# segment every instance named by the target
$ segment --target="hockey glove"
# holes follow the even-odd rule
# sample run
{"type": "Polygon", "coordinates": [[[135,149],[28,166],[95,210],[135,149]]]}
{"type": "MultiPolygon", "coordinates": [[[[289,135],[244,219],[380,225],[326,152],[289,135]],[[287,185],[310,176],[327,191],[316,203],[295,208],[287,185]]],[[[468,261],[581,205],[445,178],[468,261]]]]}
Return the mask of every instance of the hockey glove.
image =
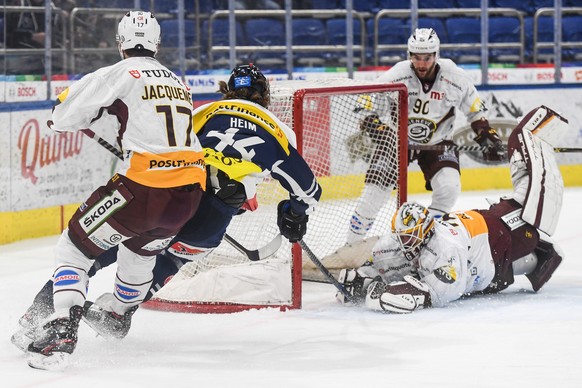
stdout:
{"type": "Polygon", "coordinates": [[[384,141],[390,133],[388,126],[383,123],[382,122],[377,114],[372,114],[363,118],[360,122],[360,130],[365,133],[369,135],[370,139],[375,143],[378,143],[384,141]]]}
{"type": "Polygon", "coordinates": [[[507,159],[506,151],[503,146],[503,143],[495,129],[491,128],[481,129],[478,134],[474,139],[480,146],[487,148],[483,153],[484,160],[489,161],[501,161],[507,159]]]}
{"type": "Polygon", "coordinates": [[[279,203],[278,207],[277,224],[280,230],[281,235],[283,236],[293,243],[301,240],[306,233],[308,218],[308,216],[304,214],[296,214],[291,208],[290,200],[284,200],[279,203]]]}
{"type": "MultiPolygon", "coordinates": [[[[368,286],[375,280],[380,280],[379,276],[377,279],[369,277],[356,269],[342,269],[339,274],[338,278],[338,282],[342,284],[348,293],[354,298],[351,300],[357,304],[364,304],[368,286]]],[[[345,304],[349,303],[345,295],[338,291],[336,297],[340,303],[345,304]]]]}
{"type": "Polygon", "coordinates": [[[383,283],[373,282],[368,289],[368,294],[366,297],[366,306],[372,309],[396,313],[409,313],[418,309],[431,307],[431,298],[428,287],[419,280],[409,275],[405,275],[404,281],[391,283],[387,285],[383,283]]]}

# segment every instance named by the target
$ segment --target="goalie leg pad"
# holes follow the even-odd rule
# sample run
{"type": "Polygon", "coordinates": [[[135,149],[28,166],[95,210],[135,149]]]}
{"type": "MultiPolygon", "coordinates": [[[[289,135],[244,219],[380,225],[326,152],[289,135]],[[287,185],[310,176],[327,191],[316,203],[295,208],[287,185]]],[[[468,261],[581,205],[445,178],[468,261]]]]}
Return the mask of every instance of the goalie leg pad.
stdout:
{"type": "Polygon", "coordinates": [[[384,290],[382,292],[382,285],[373,287],[371,285],[368,290],[368,295],[366,299],[366,305],[377,310],[378,305],[382,311],[397,313],[409,313],[415,310],[423,308],[427,308],[432,306],[430,293],[428,287],[423,283],[410,275],[406,275],[403,282],[394,282],[383,286],[384,290]]]}
{"type": "Polygon", "coordinates": [[[529,115],[514,129],[508,140],[508,149],[512,182],[514,186],[514,198],[523,205],[522,219],[528,223],[550,235],[555,231],[562,204],[563,192],[563,180],[558,166],[555,159],[553,149],[527,129],[529,115]]]}
{"type": "Polygon", "coordinates": [[[523,128],[531,132],[542,140],[553,146],[558,146],[568,130],[568,120],[561,116],[551,109],[542,105],[529,113],[523,121],[523,128]]]}

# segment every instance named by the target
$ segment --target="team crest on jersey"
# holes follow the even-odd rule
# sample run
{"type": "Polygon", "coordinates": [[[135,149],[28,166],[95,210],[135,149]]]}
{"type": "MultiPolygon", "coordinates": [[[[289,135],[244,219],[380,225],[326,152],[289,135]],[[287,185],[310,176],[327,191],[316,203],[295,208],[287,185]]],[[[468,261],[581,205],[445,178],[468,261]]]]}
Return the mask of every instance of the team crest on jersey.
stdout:
{"type": "Polygon", "coordinates": [[[141,72],[140,74],[139,70],[129,70],[130,75],[135,78],[138,79],[141,77],[141,72]]]}
{"type": "Polygon", "coordinates": [[[408,135],[410,140],[417,143],[424,144],[428,143],[431,139],[436,130],[436,123],[430,120],[423,118],[409,118],[408,123],[408,135]]]}

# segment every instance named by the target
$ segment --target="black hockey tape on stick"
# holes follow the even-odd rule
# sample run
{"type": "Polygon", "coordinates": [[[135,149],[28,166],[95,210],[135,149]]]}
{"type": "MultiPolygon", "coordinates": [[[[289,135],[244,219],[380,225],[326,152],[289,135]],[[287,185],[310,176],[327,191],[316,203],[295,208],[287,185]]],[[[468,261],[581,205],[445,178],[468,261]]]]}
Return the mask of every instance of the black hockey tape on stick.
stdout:
{"type": "Polygon", "coordinates": [[[298,242],[301,247],[307,254],[310,259],[315,265],[325,276],[342,294],[346,299],[348,301],[352,303],[357,304],[356,300],[345,288],[329,271],[321,262],[308,246],[303,240],[299,240],[298,242]]]}
{"type": "MultiPolygon", "coordinates": [[[[258,261],[269,257],[276,253],[282,242],[282,238],[280,234],[276,235],[275,238],[266,245],[256,250],[249,250],[233,238],[227,234],[225,234],[224,239],[236,249],[247,257],[250,261],[258,261]]],[[[90,129],[83,129],[80,131],[89,137],[97,141],[99,145],[100,145],[122,160],[124,159],[121,151],[102,138],[97,135],[90,129]]]]}
{"type": "Polygon", "coordinates": [[[249,260],[253,261],[257,261],[265,259],[271,256],[277,252],[281,245],[282,241],[281,234],[277,234],[269,243],[262,247],[258,249],[254,250],[250,250],[246,248],[232,237],[226,233],[223,238],[236,249],[240,252],[244,254],[249,260]]]}
{"type": "MultiPolygon", "coordinates": [[[[443,151],[447,150],[472,152],[485,151],[489,148],[486,146],[479,146],[477,145],[473,146],[433,145],[413,144],[409,144],[408,147],[410,150],[429,151],[443,151]]],[[[565,148],[557,147],[552,150],[557,153],[569,153],[582,152],[582,148],[565,148]]]]}
{"type": "Polygon", "coordinates": [[[123,160],[123,153],[118,149],[102,138],[100,137],[96,134],[90,129],[82,129],[81,132],[82,132],[89,137],[95,140],[103,147],[120,159],[123,160]]]}

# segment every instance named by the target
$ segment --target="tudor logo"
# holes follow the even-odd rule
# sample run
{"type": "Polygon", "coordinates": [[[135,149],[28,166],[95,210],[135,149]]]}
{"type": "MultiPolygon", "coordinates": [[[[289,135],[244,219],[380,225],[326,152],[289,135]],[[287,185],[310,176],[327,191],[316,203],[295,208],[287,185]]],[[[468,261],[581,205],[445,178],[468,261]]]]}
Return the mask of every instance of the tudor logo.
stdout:
{"type": "Polygon", "coordinates": [[[139,79],[141,76],[141,72],[140,74],[139,70],[130,70],[129,72],[131,76],[137,79],[139,79]]]}

